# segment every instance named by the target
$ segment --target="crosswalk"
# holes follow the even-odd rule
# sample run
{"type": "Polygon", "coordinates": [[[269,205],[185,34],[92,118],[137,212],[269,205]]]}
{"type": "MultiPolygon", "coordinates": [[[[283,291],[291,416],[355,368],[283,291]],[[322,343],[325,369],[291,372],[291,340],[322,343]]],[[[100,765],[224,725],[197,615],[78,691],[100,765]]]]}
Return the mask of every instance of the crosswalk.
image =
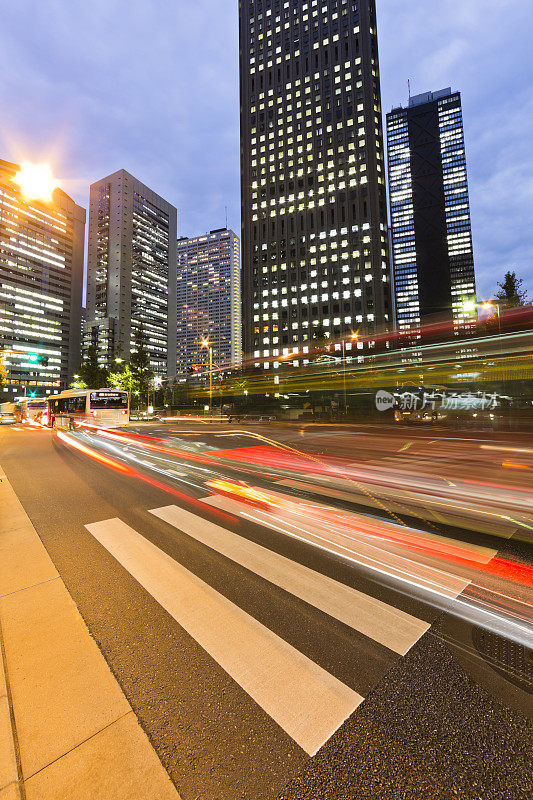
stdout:
{"type": "Polygon", "coordinates": [[[428,623],[417,619],[406,613],[261,546],[209,521],[176,506],[172,505],[149,512],[200,542],[318,609],[403,656],[428,628],[428,623]]]}
{"type": "Polygon", "coordinates": [[[218,663],[308,754],[313,755],[364,699],[289,645],[119,519],[113,519],[85,526],[88,530],[156,600],[218,663]]]}
{"type": "MultiPolygon", "coordinates": [[[[314,755],[364,700],[364,695],[334,675],[185,567],[124,521],[116,518],[85,525],[88,531],[241,688],[307,755],[314,755]]],[[[354,644],[367,640],[396,657],[404,655],[429,628],[429,623],[379,599],[342,583],[176,505],[150,510],[150,514],[206,547],[354,631],[354,644]]],[[[372,680],[378,683],[386,666],[381,665],[372,680]]],[[[228,507],[223,498],[218,498],[220,507],[228,507]]],[[[464,583],[455,586],[456,595],[462,590],[464,583]]],[[[216,505],[217,496],[205,500],[216,505]]],[[[268,526],[268,516],[260,523],[268,526]]]]}

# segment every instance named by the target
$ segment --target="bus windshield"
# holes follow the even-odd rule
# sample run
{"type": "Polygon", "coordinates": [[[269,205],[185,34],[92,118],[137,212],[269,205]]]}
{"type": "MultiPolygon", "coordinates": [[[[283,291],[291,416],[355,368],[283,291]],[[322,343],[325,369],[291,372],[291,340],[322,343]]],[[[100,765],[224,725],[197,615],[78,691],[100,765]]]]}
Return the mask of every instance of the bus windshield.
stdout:
{"type": "Polygon", "coordinates": [[[127,393],[121,392],[91,392],[90,397],[90,404],[91,410],[105,410],[120,409],[126,410],[128,406],[128,397],[127,393]]]}

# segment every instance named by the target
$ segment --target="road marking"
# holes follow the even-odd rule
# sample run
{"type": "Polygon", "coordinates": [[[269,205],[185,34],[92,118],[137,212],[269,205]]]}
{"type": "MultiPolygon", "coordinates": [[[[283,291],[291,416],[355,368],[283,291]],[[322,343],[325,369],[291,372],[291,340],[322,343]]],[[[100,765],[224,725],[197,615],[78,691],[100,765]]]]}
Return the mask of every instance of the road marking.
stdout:
{"type": "Polygon", "coordinates": [[[118,518],[84,526],[143,587],[253,699],[309,755],[314,755],[362,701],[362,697],[305,656],[181,565],[118,518]]]}
{"type": "Polygon", "coordinates": [[[397,653],[404,655],[429,628],[429,624],[385,603],[345,585],[244,538],[218,525],[174,505],[169,505],[149,512],[195,539],[270,582],[397,653]]]}
{"type": "Polygon", "coordinates": [[[405,451],[408,449],[415,443],[413,442],[408,442],[397,451],[400,452],[405,451]]]}

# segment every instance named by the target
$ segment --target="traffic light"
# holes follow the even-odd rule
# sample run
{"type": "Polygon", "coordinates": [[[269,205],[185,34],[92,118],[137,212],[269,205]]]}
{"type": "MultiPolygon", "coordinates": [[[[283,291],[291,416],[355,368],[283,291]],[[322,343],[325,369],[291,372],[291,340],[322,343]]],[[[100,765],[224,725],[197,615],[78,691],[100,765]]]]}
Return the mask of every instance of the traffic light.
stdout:
{"type": "Polygon", "coordinates": [[[47,367],[49,359],[48,356],[41,355],[36,353],[29,353],[28,358],[29,362],[33,364],[41,364],[47,367]]]}

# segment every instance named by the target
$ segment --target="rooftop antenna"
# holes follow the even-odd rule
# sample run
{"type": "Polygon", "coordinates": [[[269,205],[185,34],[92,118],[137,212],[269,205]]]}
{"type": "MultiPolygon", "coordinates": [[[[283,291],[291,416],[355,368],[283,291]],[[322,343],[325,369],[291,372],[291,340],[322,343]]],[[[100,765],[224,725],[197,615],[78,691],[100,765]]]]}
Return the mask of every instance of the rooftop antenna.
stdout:
{"type": "Polygon", "coordinates": [[[225,207],[225,226],[227,230],[228,224],[228,219],[227,208],[227,204],[225,207]]]}
{"type": "Polygon", "coordinates": [[[410,105],[411,97],[411,93],[410,78],[408,78],[408,91],[409,103],[410,105]]]}

